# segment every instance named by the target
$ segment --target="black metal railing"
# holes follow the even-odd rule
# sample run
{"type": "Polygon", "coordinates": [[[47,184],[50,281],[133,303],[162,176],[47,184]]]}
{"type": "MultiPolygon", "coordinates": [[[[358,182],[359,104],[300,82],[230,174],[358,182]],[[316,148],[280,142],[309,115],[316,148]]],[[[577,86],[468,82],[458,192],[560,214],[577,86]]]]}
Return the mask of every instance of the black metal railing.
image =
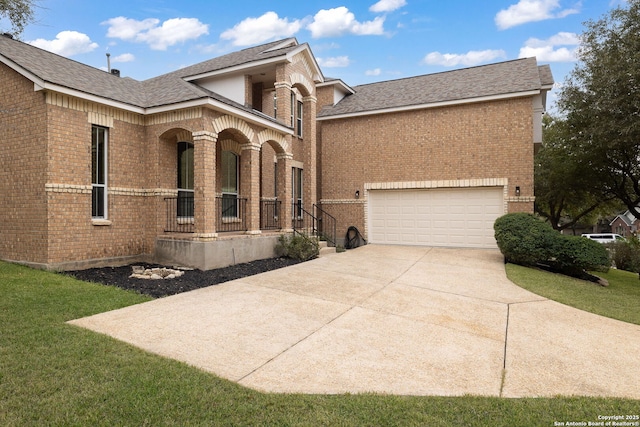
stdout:
{"type": "Polygon", "coordinates": [[[194,233],[194,198],[190,195],[181,195],[174,197],[164,197],[165,205],[166,219],[164,232],[188,233],[194,233]]]}
{"type": "Polygon", "coordinates": [[[217,219],[216,230],[219,232],[246,231],[248,228],[246,218],[246,211],[247,199],[234,196],[224,195],[220,197],[216,197],[216,205],[217,219]]]}
{"type": "Polygon", "coordinates": [[[336,219],[317,205],[313,204],[313,212],[310,212],[303,208],[300,203],[293,203],[292,208],[293,215],[292,222],[292,227],[295,233],[316,237],[320,240],[326,241],[328,246],[332,247],[336,247],[336,219]]]}
{"type": "Polygon", "coordinates": [[[314,216],[316,219],[316,224],[317,234],[320,240],[326,240],[329,247],[336,247],[337,242],[336,229],[336,218],[331,215],[325,211],[320,207],[315,204],[313,205],[314,211],[314,216]]]}
{"type": "Polygon", "coordinates": [[[277,200],[262,200],[260,206],[260,230],[266,230],[281,229],[280,211],[281,209],[281,201],[277,200]]]}

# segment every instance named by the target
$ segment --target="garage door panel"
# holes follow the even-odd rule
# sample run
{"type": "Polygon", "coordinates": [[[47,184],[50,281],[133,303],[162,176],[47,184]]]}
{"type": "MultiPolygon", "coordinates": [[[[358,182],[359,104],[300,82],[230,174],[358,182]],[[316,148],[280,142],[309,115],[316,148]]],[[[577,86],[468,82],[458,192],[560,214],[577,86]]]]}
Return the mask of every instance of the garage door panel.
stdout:
{"type": "Polygon", "coordinates": [[[503,214],[503,187],[474,188],[407,190],[382,190],[369,192],[369,215],[368,224],[369,240],[373,243],[408,244],[442,246],[475,247],[496,248],[496,243],[493,234],[493,222],[503,214]]]}

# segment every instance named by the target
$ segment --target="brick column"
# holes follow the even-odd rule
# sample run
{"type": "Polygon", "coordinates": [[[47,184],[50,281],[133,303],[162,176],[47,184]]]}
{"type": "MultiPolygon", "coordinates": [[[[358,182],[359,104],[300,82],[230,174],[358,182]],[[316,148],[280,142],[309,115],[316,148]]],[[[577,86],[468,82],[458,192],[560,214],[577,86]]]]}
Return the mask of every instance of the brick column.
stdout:
{"type": "Polygon", "coordinates": [[[317,98],[314,96],[307,96],[303,98],[303,117],[304,171],[304,192],[303,196],[306,209],[312,213],[312,205],[317,203],[317,154],[316,131],[316,116],[317,98]]]}
{"type": "Polygon", "coordinates": [[[292,159],[292,154],[280,153],[277,156],[277,180],[278,192],[277,197],[280,202],[281,200],[281,209],[279,215],[281,223],[282,231],[288,232],[292,231],[292,183],[291,179],[292,159]]]}
{"type": "Polygon", "coordinates": [[[214,239],[217,238],[216,227],[216,150],[217,134],[205,131],[193,132],[194,150],[194,215],[195,233],[194,237],[204,240],[214,239]]]}
{"type": "Polygon", "coordinates": [[[277,99],[276,98],[277,115],[276,119],[280,122],[287,126],[291,126],[291,93],[292,87],[290,83],[285,81],[281,81],[279,82],[275,82],[276,95],[277,99]]]}
{"type": "Polygon", "coordinates": [[[240,190],[240,196],[247,198],[246,207],[247,234],[260,234],[260,156],[260,145],[249,143],[241,146],[242,151],[240,159],[240,175],[241,177],[240,190]]]}

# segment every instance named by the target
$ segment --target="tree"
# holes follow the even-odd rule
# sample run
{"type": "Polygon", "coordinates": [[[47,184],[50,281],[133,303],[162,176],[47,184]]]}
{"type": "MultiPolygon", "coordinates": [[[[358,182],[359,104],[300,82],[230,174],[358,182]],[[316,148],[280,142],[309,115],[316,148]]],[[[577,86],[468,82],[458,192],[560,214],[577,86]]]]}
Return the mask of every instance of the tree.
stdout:
{"type": "Polygon", "coordinates": [[[587,172],[593,174],[599,184],[600,193],[618,198],[635,216],[640,217],[638,206],[640,202],[640,0],[629,0],[627,8],[615,8],[598,21],[590,21],[585,24],[586,29],[581,36],[581,46],[578,52],[579,62],[571,73],[559,95],[558,108],[566,116],[568,143],[587,172]]]}
{"type": "Polygon", "coordinates": [[[12,32],[15,36],[21,34],[27,24],[34,21],[35,17],[36,0],[0,0],[0,16],[8,19],[12,26],[12,32]]]}
{"type": "Polygon", "coordinates": [[[599,194],[599,182],[589,170],[587,165],[572,151],[571,146],[568,142],[569,138],[567,123],[561,118],[547,114],[543,118],[543,144],[535,157],[534,176],[536,200],[535,205],[535,212],[547,220],[553,228],[559,231],[575,226],[579,222],[594,223],[603,211],[610,212],[613,196],[599,194]]]}

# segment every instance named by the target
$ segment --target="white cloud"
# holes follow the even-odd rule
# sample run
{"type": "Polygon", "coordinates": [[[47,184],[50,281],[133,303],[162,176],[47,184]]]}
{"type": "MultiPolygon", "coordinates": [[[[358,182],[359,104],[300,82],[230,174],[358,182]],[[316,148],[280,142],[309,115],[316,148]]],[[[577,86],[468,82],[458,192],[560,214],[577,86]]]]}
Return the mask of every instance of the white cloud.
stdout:
{"type": "Polygon", "coordinates": [[[378,13],[391,12],[400,8],[407,4],[405,0],[380,0],[369,8],[370,12],[378,13]]]}
{"type": "Polygon", "coordinates": [[[131,62],[135,61],[135,57],[134,55],[129,53],[125,53],[114,57],[110,60],[115,63],[120,63],[131,62]]]}
{"type": "Polygon", "coordinates": [[[248,18],[237,24],[232,28],[223,32],[221,38],[227,40],[232,40],[232,44],[236,46],[246,46],[280,38],[292,37],[303,27],[304,23],[302,20],[297,20],[289,21],[288,18],[281,18],[274,12],[270,11],[257,18],[248,18]]]}
{"type": "Polygon", "coordinates": [[[365,71],[365,75],[368,76],[379,76],[381,73],[381,69],[379,68],[375,68],[377,69],[367,70],[365,71]]]}
{"type": "Polygon", "coordinates": [[[500,10],[495,17],[495,22],[498,28],[502,30],[529,22],[533,22],[550,19],[567,17],[569,15],[579,13],[578,8],[565,9],[554,13],[554,11],[560,8],[559,0],[519,0],[518,3],[510,6],[506,9],[500,10]]]}
{"type": "Polygon", "coordinates": [[[321,67],[332,68],[346,67],[350,65],[350,59],[346,56],[337,56],[339,57],[321,58],[317,58],[317,62],[321,67]]]}
{"type": "Polygon", "coordinates": [[[451,54],[449,53],[443,54],[439,52],[432,52],[426,55],[422,62],[428,65],[438,65],[452,67],[460,65],[467,66],[473,66],[492,61],[496,59],[506,59],[506,52],[503,50],[484,50],[482,51],[470,51],[464,54],[451,54]]]}
{"type": "Polygon", "coordinates": [[[332,37],[337,37],[345,34],[364,35],[380,35],[384,34],[384,30],[383,26],[385,19],[384,17],[376,17],[373,21],[359,22],[355,19],[355,15],[347,8],[343,6],[327,10],[321,10],[314,16],[313,21],[306,27],[311,33],[313,38],[332,37]]]}
{"type": "Polygon", "coordinates": [[[92,42],[90,38],[85,34],[74,31],[62,31],[56,35],[56,39],[52,40],[38,39],[28,42],[29,44],[66,57],[72,56],[78,54],[91,52],[98,47],[97,43],[92,42]]]}
{"type": "Polygon", "coordinates": [[[164,21],[160,26],[160,20],[153,18],[149,18],[142,21],[127,18],[121,17],[112,18],[102,23],[104,25],[109,25],[107,33],[107,37],[116,38],[123,40],[148,44],[153,50],[164,50],[173,45],[197,38],[208,33],[208,25],[202,23],[196,18],[175,18],[164,21]]]}
{"type": "Polygon", "coordinates": [[[519,58],[535,57],[540,61],[551,62],[572,62],[577,60],[576,53],[577,47],[580,42],[578,35],[574,33],[565,32],[561,32],[545,40],[531,38],[526,41],[524,46],[520,49],[519,58]],[[571,48],[564,47],[556,48],[558,46],[571,46],[571,48]]]}

